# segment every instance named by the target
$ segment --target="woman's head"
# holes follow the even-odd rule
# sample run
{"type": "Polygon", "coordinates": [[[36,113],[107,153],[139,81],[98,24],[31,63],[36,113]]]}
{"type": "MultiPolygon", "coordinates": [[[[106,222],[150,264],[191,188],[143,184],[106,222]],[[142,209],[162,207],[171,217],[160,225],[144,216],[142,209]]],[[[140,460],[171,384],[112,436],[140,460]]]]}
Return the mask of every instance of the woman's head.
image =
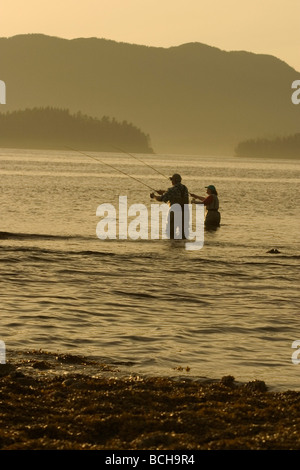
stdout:
{"type": "Polygon", "coordinates": [[[213,194],[217,195],[218,194],[216,189],[214,185],[210,185],[206,187],[208,195],[209,194],[213,194]]]}

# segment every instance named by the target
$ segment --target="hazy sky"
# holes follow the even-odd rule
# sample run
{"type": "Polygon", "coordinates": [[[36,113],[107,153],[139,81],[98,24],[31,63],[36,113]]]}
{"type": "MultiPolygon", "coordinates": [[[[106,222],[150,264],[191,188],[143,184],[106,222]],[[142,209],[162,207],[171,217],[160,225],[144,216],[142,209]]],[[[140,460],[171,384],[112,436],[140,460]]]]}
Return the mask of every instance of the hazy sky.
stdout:
{"type": "Polygon", "coordinates": [[[67,38],[84,37],[97,37],[138,44],[167,47],[190,42],[200,42],[226,50],[244,50],[275,55],[300,71],[300,0],[1,0],[0,36],[5,37],[26,33],[40,33],[67,38]]]}

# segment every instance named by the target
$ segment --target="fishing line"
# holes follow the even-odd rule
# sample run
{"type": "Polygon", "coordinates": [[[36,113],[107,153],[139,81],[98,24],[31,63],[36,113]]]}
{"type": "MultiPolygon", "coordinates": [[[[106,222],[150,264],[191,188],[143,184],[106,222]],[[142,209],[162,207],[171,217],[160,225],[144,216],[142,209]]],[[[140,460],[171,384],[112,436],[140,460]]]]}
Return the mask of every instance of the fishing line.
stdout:
{"type": "Polygon", "coordinates": [[[140,159],[134,155],[128,152],[123,150],[120,148],[113,146],[111,147],[114,148],[117,150],[121,151],[121,152],[126,154],[131,157],[134,158],[141,163],[142,163],[150,168],[165,178],[169,180],[169,177],[168,177],[155,168],[150,165],[146,162],[140,159]]]}
{"type": "Polygon", "coordinates": [[[147,184],[142,181],[123,171],[118,168],[115,167],[108,163],[103,161],[98,158],[81,151],[78,150],[68,146],[64,146],[67,148],[71,150],[79,153],[95,160],[115,170],[116,171],[118,171],[124,175],[142,184],[152,191],[157,192],[157,190],[156,190],[147,184]]]}
{"type": "MultiPolygon", "coordinates": [[[[171,179],[165,175],[158,170],[152,166],[150,165],[146,162],[142,160],[141,160],[134,155],[122,149],[115,146],[112,146],[112,148],[113,148],[120,151],[125,154],[132,157],[141,163],[142,163],[150,168],[165,178],[169,180],[171,179]]],[[[189,191],[189,195],[193,195],[190,193],[189,191]]]]}

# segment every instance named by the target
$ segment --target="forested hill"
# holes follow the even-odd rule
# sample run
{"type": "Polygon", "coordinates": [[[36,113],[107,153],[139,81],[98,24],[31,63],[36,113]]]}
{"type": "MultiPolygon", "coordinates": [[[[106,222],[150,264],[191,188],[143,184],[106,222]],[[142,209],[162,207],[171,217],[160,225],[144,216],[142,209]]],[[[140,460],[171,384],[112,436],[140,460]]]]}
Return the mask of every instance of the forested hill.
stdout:
{"type": "Polygon", "coordinates": [[[250,139],[239,143],[235,150],[236,155],[242,157],[258,157],[281,158],[300,158],[300,133],[296,133],[296,134],[284,137],[279,137],[272,139],[260,138],[262,139],[250,139]]]}
{"type": "Polygon", "coordinates": [[[133,152],[142,153],[152,153],[150,137],[133,125],[124,121],[119,123],[113,118],[105,116],[100,119],[87,116],[79,112],[73,115],[66,109],[46,107],[29,109],[10,112],[0,114],[0,147],[61,149],[67,146],[74,146],[79,149],[97,151],[114,151],[114,146],[133,152]]]}
{"type": "Polygon", "coordinates": [[[114,116],[118,122],[129,121],[149,134],[156,153],[233,154],[235,146],[241,141],[254,137],[288,135],[299,131],[300,105],[296,106],[291,102],[292,82],[299,78],[299,73],[283,61],[273,56],[243,51],[226,51],[200,43],[191,43],[169,48],[143,46],[123,43],[97,38],[77,38],[71,40],[37,34],[29,34],[0,39],[1,78],[6,84],[6,105],[1,106],[1,111],[13,111],[21,109],[50,106],[56,108],[69,109],[71,113],[81,112],[100,119],[104,116],[114,116]]]}

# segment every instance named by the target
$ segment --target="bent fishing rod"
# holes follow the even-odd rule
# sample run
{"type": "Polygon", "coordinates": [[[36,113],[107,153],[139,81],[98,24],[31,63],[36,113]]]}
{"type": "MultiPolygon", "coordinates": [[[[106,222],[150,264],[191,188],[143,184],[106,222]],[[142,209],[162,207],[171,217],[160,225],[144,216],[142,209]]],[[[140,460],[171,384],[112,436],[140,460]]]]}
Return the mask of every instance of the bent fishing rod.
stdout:
{"type": "Polygon", "coordinates": [[[147,184],[140,180],[112,165],[98,158],[81,151],[78,150],[68,146],[64,146],[67,148],[71,150],[79,153],[85,156],[93,159],[111,168],[136,181],[145,186],[149,189],[155,192],[157,192],[157,190],[156,190],[147,184]]]}
{"type": "MultiPolygon", "coordinates": [[[[135,159],[141,163],[142,163],[150,168],[165,178],[169,180],[170,180],[170,178],[166,176],[166,175],[162,173],[154,167],[150,165],[146,162],[145,161],[138,158],[134,155],[122,149],[115,146],[113,146],[111,147],[119,151],[130,156],[135,159]]],[[[193,194],[189,192],[189,195],[193,196],[193,194]]]]}
{"type": "Polygon", "coordinates": [[[168,177],[155,168],[150,165],[146,162],[140,159],[134,155],[122,149],[115,146],[113,146],[111,147],[122,152],[123,153],[128,155],[135,159],[141,163],[142,163],[150,168],[165,178],[169,180],[169,177],[168,177]]]}

